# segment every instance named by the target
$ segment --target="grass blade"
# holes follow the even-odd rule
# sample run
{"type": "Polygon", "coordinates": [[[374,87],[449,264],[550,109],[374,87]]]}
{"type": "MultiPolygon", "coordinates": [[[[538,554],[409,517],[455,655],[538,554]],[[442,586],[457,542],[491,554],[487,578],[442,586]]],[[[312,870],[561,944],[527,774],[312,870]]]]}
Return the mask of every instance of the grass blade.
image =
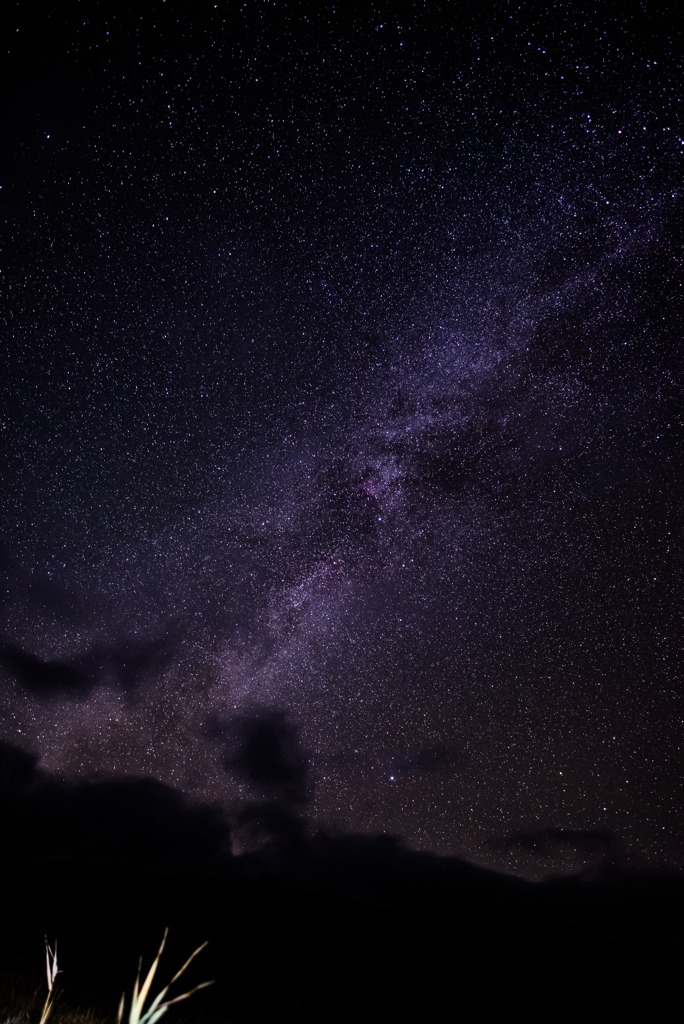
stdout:
{"type": "MultiPolygon", "coordinates": [[[[145,1010],[145,1005],[163,952],[168,934],[168,927],[164,933],[159,951],[141,987],[140,978],[142,966],[141,960],[134,986],[129,1014],[128,1024],[155,1024],[167,1011],[170,1006],[187,999],[196,992],[214,983],[204,982],[189,991],[169,1000],[164,1000],[171,985],[178,980],[194,959],[206,946],[206,942],[196,949],[172,979],[156,996],[152,1001],[149,1007],[145,1010]]],[[[124,1006],[124,997],[122,997],[117,1024],[121,1024],[124,1006]]]]}
{"type": "Polygon", "coordinates": [[[48,992],[43,1008],[39,1024],[46,1024],[51,1013],[54,999],[53,992],[54,984],[58,973],[57,946],[57,941],[53,952],[45,935],[46,963],[46,969],[48,992]]]}
{"type": "Polygon", "coordinates": [[[154,961],[149,970],[140,992],[139,999],[139,1012],[141,1011],[147,998],[153,980],[160,961],[160,958],[164,949],[168,932],[168,927],[164,933],[158,953],[154,961]]]}
{"type": "Polygon", "coordinates": [[[209,944],[206,940],[202,945],[195,950],[188,959],[180,970],[174,976],[169,984],[173,984],[177,980],[178,980],[185,971],[195,957],[209,944]]]}

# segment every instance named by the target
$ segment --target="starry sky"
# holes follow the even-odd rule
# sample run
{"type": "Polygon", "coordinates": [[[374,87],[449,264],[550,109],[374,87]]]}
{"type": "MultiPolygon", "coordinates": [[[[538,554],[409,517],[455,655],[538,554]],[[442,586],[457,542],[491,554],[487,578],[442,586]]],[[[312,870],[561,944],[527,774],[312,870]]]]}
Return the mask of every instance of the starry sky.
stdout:
{"type": "Polygon", "coordinates": [[[43,779],[74,787],[97,780],[151,779],[231,816],[233,853],[258,843],[240,810],[267,799],[315,831],[397,836],[410,848],[454,857],[530,879],[586,869],[608,857],[639,865],[682,865],[682,352],[682,37],[673,5],[578,4],[452,3],[343,5],[274,2],[194,3],[160,0],[145,7],[108,3],[15,4],[5,10],[0,215],[2,509],[0,524],[0,737],[7,751],[31,754],[43,779]]]}

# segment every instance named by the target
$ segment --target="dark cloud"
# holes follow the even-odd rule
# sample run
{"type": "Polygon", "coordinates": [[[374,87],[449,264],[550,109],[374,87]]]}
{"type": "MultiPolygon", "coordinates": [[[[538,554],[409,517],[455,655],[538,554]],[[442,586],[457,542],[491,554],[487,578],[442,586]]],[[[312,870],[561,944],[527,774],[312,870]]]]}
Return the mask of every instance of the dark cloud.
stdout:
{"type": "Polygon", "coordinates": [[[269,853],[275,848],[280,852],[287,851],[289,855],[294,850],[300,850],[306,837],[306,821],[286,806],[272,802],[254,802],[248,804],[236,814],[236,825],[241,829],[244,836],[261,847],[262,852],[269,853]]]}
{"type": "Polygon", "coordinates": [[[143,643],[124,639],[118,645],[94,648],[79,658],[72,660],[45,660],[15,644],[8,644],[0,649],[0,661],[21,685],[36,695],[43,698],[67,696],[76,699],[86,699],[94,688],[104,681],[113,682],[127,693],[134,692],[151,674],[161,672],[171,659],[177,645],[177,638],[170,630],[162,636],[143,643]]]}
{"type": "Polygon", "coordinates": [[[44,661],[34,654],[23,650],[18,645],[7,645],[0,650],[0,659],[5,666],[14,676],[18,682],[29,690],[42,697],[64,695],[79,698],[86,697],[96,684],[96,679],[72,664],[57,660],[44,661]]]}
{"type": "Polygon", "coordinates": [[[140,686],[149,676],[163,671],[172,659],[177,649],[180,638],[175,626],[168,629],[163,635],[151,640],[142,642],[124,641],[114,647],[93,652],[88,659],[94,671],[110,670],[124,691],[131,692],[140,686]]]}
{"type": "Polygon", "coordinates": [[[0,798],[4,801],[14,801],[26,794],[36,782],[37,776],[36,768],[38,759],[6,743],[0,743],[0,798]]]}
{"type": "MultiPolygon", "coordinates": [[[[328,886],[351,898],[373,902],[392,898],[399,891],[425,896],[462,885],[474,892],[496,890],[497,886],[516,889],[519,884],[452,858],[411,851],[396,837],[382,834],[332,836],[320,831],[312,836],[307,819],[284,801],[251,801],[233,809],[232,824],[218,807],[193,802],[177,791],[157,781],[141,778],[97,780],[71,784],[60,782],[40,770],[37,757],[0,742],[0,820],[4,834],[3,858],[27,861],[69,861],[133,865],[168,872],[203,874],[208,872],[257,878],[265,873],[280,874],[299,884],[328,886]],[[232,825],[252,840],[250,851],[236,857],[231,852],[232,825]]],[[[290,743],[293,729],[281,719],[268,722],[279,741],[285,735],[290,743]]],[[[251,736],[254,719],[236,724],[251,736]]],[[[264,776],[281,778],[273,768],[264,776]]]]}
{"type": "Polygon", "coordinates": [[[2,823],[4,856],[44,860],[68,860],[133,864],[161,869],[198,870],[227,863],[230,855],[230,832],[227,820],[217,808],[192,803],[181,793],[153,779],[130,778],[91,781],[75,784],[60,783],[40,771],[37,758],[5,743],[0,743],[0,819],[2,823]]]}
{"type": "Polygon", "coordinates": [[[588,857],[617,858],[623,854],[623,846],[619,838],[611,832],[596,829],[590,830],[569,830],[550,828],[541,830],[516,832],[504,837],[489,839],[488,844],[491,848],[503,851],[512,851],[518,849],[533,853],[541,857],[553,856],[563,849],[576,851],[588,857]]]}
{"type": "Polygon", "coordinates": [[[388,897],[397,885],[426,891],[436,886],[490,884],[495,875],[456,860],[407,850],[398,838],[387,835],[312,835],[306,818],[282,795],[302,797],[306,774],[304,758],[296,744],[296,733],[283,715],[243,717],[230,724],[244,743],[234,759],[244,766],[245,777],[271,788],[277,797],[266,801],[248,801],[232,810],[233,825],[253,840],[251,852],[236,857],[231,854],[231,822],[220,808],[191,801],[178,791],[153,779],[131,777],[64,784],[40,770],[37,757],[6,743],[0,743],[0,820],[5,838],[2,855],[10,859],[130,864],[158,870],[203,873],[207,871],[252,876],[267,872],[284,873],[296,881],[334,886],[352,897],[373,900],[388,897]]]}
{"type": "Polygon", "coordinates": [[[282,711],[262,708],[234,719],[226,725],[214,725],[207,731],[214,737],[227,736],[225,763],[226,769],[234,772],[254,789],[271,800],[294,805],[305,803],[308,795],[309,762],[300,747],[296,728],[290,723],[282,711]]]}

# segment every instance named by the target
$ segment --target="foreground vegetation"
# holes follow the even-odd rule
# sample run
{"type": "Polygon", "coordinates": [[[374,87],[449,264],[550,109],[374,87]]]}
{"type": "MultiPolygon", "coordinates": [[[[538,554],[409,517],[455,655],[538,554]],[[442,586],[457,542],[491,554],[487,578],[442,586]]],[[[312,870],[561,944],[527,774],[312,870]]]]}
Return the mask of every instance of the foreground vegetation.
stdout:
{"type": "MultiPolygon", "coordinates": [[[[109,1024],[112,1018],[91,1009],[84,1011],[78,1008],[61,1005],[59,999],[57,945],[53,949],[45,938],[47,994],[43,996],[39,991],[19,982],[6,992],[0,1000],[0,1023],[5,1024],[83,1024],[109,1024]]],[[[213,981],[204,982],[185,992],[171,998],[167,998],[171,986],[178,981],[198,954],[206,947],[206,942],[197,948],[171,980],[156,996],[152,997],[151,990],[169,932],[166,928],[158,953],[141,984],[142,957],[139,963],[138,971],[130,998],[124,992],[121,997],[116,1018],[117,1024],[156,1024],[172,1006],[185,1001],[198,991],[211,985],[213,981]]]]}

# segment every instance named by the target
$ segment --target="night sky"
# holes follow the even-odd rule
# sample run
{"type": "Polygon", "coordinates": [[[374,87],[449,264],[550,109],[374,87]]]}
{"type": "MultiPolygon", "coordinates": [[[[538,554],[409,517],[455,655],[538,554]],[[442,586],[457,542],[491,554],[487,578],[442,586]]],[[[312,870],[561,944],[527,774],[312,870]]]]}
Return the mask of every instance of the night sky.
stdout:
{"type": "Polygon", "coordinates": [[[8,4],[3,14],[3,95],[0,163],[1,303],[0,737],[3,757],[55,793],[106,792],[157,780],[159,793],[230,820],[232,853],[258,848],[269,828],[252,826],[256,805],[314,832],[397,836],[410,849],[452,856],[529,879],[588,869],[608,858],[632,865],[684,865],[681,816],[684,707],[682,679],[682,296],[683,52],[675,5],[574,4],[453,3],[397,4],[161,3],[8,4]]]}

